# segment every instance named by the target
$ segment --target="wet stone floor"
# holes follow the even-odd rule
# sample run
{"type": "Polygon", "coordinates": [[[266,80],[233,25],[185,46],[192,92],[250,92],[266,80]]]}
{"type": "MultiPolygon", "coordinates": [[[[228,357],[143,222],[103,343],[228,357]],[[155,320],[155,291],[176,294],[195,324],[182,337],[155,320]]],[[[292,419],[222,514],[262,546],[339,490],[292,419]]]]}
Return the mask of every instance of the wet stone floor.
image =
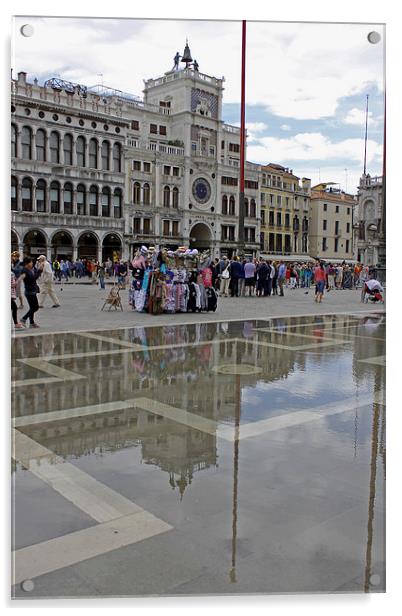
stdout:
{"type": "Polygon", "coordinates": [[[384,592],[385,580],[385,315],[374,313],[208,323],[29,336],[13,340],[12,380],[13,436],[13,596],[17,598],[50,597],[181,595],[326,592],[384,592]]]}

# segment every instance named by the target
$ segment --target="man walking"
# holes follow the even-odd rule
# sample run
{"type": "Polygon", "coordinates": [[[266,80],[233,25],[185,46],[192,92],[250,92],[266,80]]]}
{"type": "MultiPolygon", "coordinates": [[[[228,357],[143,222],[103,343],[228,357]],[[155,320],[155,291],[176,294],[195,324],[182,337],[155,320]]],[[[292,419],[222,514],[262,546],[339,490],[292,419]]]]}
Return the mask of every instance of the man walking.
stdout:
{"type": "Polygon", "coordinates": [[[46,297],[48,295],[53,303],[52,307],[56,308],[60,306],[59,300],[55,292],[55,288],[53,278],[53,274],[51,266],[44,255],[40,255],[37,260],[39,266],[42,270],[42,273],[38,282],[40,290],[38,297],[39,308],[43,308],[46,297]]]}
{"type": "MultiPolygon", "coordinates": [[[[22,273],[23,269],[23,265],[20,259],[20,255],[18,251],[14,251],[11,255],[11,270],[14,274],[17,282],[19,277],[22,273]]],[[[19,300],[19,308],[23,308],[24,306],[22,291],[21,285],[17,285],[16,290],[17,297],[19,300]]]]}
{"type": "Polygon", "coordinates": [[[280,292],[280,296],[284,296],[284,291],[283,289],[286,278],[286,274],[287,270],[286,266],[284,263],[284,261],[280,261],[280,265],[278,271],[278,284],[280,292]]]}

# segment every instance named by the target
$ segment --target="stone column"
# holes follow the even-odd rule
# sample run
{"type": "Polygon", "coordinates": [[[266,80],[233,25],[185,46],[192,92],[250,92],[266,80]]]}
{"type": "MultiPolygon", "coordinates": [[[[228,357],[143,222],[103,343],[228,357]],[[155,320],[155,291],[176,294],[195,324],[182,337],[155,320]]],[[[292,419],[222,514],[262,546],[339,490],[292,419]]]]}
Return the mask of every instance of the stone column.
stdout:
{"type": "Polygon", "coordinates": [[[18,175],[17,178],[17,209],[18,211],[22,211],[22,186],[21,179],[18,175]]]}
{"type": "Polygon", "coordinates": [[[73,185],[72,198],[72,215],[76,216],[77,214],[77,195],[76,186],[73,185]]]}
{"type": "Polygon", "coordinates": [[[89,143],[88,139],[85,139],[85,145],[84,149],[85,155],[85,167],[88,167],[89,161],[89,143]]]}
{"type": "Polygon", "coordinates": [[[72,143],[72,166],[76,166],[77,162],[76,147],[76,139],[74,135],[73,134],[72,143]]]}
{"type": "Polygon", "coordinates": [[[17,158],[21,158],[21,154],[22,152],[21,147],[22,149],[21,140],[21,131],[19,127],[17,125],[17,132],[16,139],[17,139],[16,146],[16,150],[17,158]]]}
{"type": "Polygon", "coordinates": [[[59,158],[60,164],[64,165],[64,134],[60,134],[59,132],[59,158]]]}
{"type": "Polygon", "coordinates": [[[36,152],[36,132],[31,126],[31,160],[35,161],[36,159],[37,161],[36,152]]]}
{"type": "Polygon", "coordinates": [[[72,255],[73,261],[76,261],[77,259],[78,253],[78,249],[77,244],[75,240],[73,240],[73,257],[72,255]]]}
{"type": "Polygon", "coordinates": [[[109,155],[108,159],[109,165],[109,171],[112,172],[113,170],[113,145],[110,141],[109,144],[109,155]]]}

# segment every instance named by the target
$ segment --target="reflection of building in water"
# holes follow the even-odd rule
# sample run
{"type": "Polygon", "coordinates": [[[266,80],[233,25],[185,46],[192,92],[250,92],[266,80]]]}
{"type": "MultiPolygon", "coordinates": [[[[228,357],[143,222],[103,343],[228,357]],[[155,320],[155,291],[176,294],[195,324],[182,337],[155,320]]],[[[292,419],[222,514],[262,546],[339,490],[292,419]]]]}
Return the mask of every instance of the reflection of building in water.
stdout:
{"type": "Polygon", "coordinates": [[[178,487],[182,497],[186,485],[191,482],[194,473],[216,465],[216,437],[168,420],[164,417],[135,409],[125,409],[119,411],[40,424],[22,430],[28,436],[62,458],[83,456],[92,454],[101,455],[127,448],[141,446],[143,462],[155,465],[169,473],[169,481],[172,487],[178,487]]]}
{"type": "MultiPolygon", "coordinates": [[[[254,321],[247,327],[240,321],[223,327],[221,323],[208,323],[152,328],[137,328],[104,334],[112,339],[143,345],[143,351],[131,351],[123,346],[120,353],[116,344],[77,335],[51,335],[34,340],[20,339],[15,349],[16,357],[40,357],[45,355],[47,360],[66,369],[86,377],[76,381],[64,381],[43,385],[19,387],[14,391],[14,416],[56,411],[142,397],[153,399],[218,422],[233,423],[235,416],[235,391],[233,374],[219,374],[213,368],[219,365],[232,365],[245,364],[258,367],[259,372],[241,376],[241,387],[255,387],[259,381],[267,382],[286,378],[297,362],[303,368],[304,356],[300,353],[296,359],[294,353],[256,344],[252,341],[254,321]]],[[[168,420],[164,417],[141,410],[133,409],[97,414],[49,423],[43,423],[25,430],[30,436],[61,456],[79,456],[141,445],[143,461],[156,465],[169,474],[171,485],[177,486],[181,493],[195,472],[216,464],[216,437],[168,420]]],[[[16,362],[18,378],[37,378],[43,374],[24,373],[24,365],[16,362]]]]}

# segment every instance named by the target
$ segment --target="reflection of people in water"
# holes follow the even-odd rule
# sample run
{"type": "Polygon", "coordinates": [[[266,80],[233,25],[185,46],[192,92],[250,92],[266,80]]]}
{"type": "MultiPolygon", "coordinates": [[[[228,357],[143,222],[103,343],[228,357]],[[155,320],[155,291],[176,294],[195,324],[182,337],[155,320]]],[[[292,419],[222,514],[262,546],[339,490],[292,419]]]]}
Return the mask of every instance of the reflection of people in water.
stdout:
{"type": "Polygon", "coordinates": [[[379,329],[379,327],[385,323],[385,319],[384,316],[375,316],[371,315],[371,316],[364,317],[359,325],[367,332],[367,331],[372,332],[374,332],[379,329]]]}

